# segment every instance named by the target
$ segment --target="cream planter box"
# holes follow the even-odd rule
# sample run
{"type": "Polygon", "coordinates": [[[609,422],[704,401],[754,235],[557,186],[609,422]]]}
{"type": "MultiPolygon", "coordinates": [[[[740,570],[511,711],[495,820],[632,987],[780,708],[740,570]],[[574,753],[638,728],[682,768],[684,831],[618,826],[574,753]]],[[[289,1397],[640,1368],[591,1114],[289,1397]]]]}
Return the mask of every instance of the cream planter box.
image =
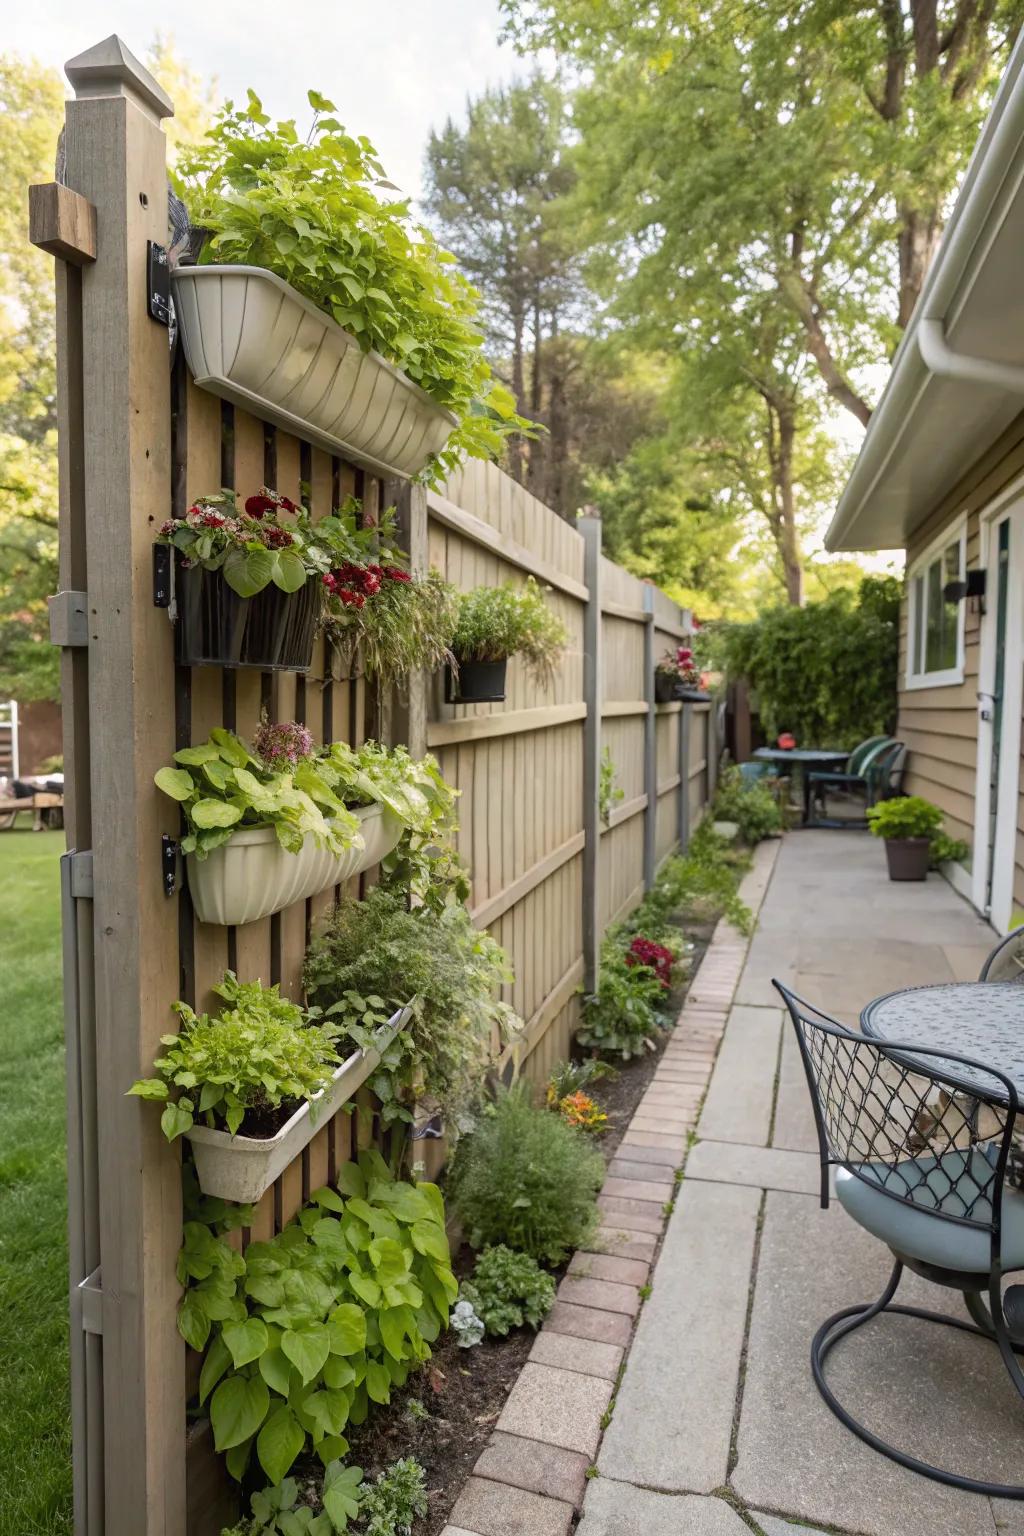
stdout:
{"type": "Polygon", "coordinates": [[[281,427],[381,474],[409,477],[421,470],[432,453],[442,449],[457,420],[397,368],[374,352],[364,353],[353,336],[279,277],[260,267],[212,265],[176,268],[172,275],[174,302],[187,362],[197,385],[281,427]]]}
{"type": "Polygon", "coordinates": [[[362,825],[363,848],[353,847],[338,854],[317,844],[311,836],[306,838],[300,851],[294,854],[282,847],[272,826],[241,830],[201,860],[191,853],[187,858],[188,883],[195,915],[201,922],[224,925],[242,925],[267,916],[344,881],[377,863],[395,848],[402,831],[402,822],[394,813],[377,804],[355,811],[362,825]]]}
{"type": "Polygon", "coordinates": [[[379,1064],[381,1054],[407,1021],[411,1010],[407,1007],[396,1012],[378,1032],[373,1049],[353,1053],[335,1072],[331,1084],[311,1101],[303,1103],[272,1138],[259,1139],[195,1124],[185,1135],[191,1143],[199,1186],[203,1194],[243,1204],[256,1203],[334,1114],[352,1096],[379,1064]]]}

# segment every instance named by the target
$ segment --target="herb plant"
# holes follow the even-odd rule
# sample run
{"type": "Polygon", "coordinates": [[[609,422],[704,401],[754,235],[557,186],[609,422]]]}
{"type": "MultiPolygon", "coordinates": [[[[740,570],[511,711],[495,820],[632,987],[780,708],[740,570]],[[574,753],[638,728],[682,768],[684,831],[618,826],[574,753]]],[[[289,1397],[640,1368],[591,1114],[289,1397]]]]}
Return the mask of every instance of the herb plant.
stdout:
{"type": "Polygon", "coordinates": [[[251,1134],[250,1126],[292,1102],[309,1101],[327,1085],[340,1062],[328,1029],[309,1024],[299,1006],[280,997],[278,986],[265,988],[258,982],[240,984],[230,970],[215,991],[233,1005],[213,1018],[197,1014],[183,1001],[172,1005],[181,1020],[180,1033],[161,1037],[167,1052],[153,1063],[161,1076],[136,1081],[128,1093],[166,1104],[160,1122],[169,1142],[190,1129],[197,1118],[212,1127],[225,1127],[233,1136],[240,1128],[251,1134]]]}
{"type": "MultiPolygon", "coordinates": [[[[186,1223],[177,1277],[187,1288],[179,1312],[179,1330],[191,1347],[205,1351],[198,1400],[208,1404],[216,1449],[226,1454],[229,1473],[240,1481],[254,1457],[271,1484],[280,1484],[301,1452],[310,1444],[326,1466],[346,1454],[346,1425],[363,1423],[371,1404],[387,1404],[393,1388],[430,1357],[430,1345],[445,1327],[458,1287],[451,1270],[442,1197],[435,1185],[395,1182],[379,1154],[371,1151],[341,1168],[336,1187],[318,1190],[296,1220],[270,1241],[251,1243],[243,1255],[200,1223],[186,1223]]],[[[357,1513],[358,1468],[338,1475],[338,1497],[324,1506],[349,1500],[348,1519],[357,1513]]]]}
{"type": "Polygon", "coordinates": [[[459,1143],[449,1180],[450,1200],[474,1249],[503,1243],[538,1260],[557,1265],[574,1249],[585,1245],[597,1223],[596,1195],[604,1178],[604,1159],[579,1132],[569,1128],[559,1117],[533,1107],[526,1084],[502,1092],[495,1103],[482,1114],[472,1134],[459,1143]]]}
{"type": "Polygon", "coordinates": [[[308,950],[304,978],[306,991],[341,1035],[362,1044],[360,1028],[353,1025],[347,994],[381,997],[388,1012],[413,997],[411,1018],[387,1052],[369,1084],[381,1100],[384,1125],[411,1122],[414,1101],[425,1093],[437,1101],[454,1132],[459,1114],[475,1096],[491,1052],[493,1035],[505,1036],[519,1024],[512,1010],[493,996],[497,988],[511,979],[504,952],[486,932],[475,929],[464,906],[455,903],[436,911],[427,906],[410,911],[402,893],[378,886],[369,891],[364,900],[342,902],[308,950]]]}
{"type": "Polygon", "coordinates": [[[273,124],[252,90],[244,108],[228,103],[203,139],[180,156],[178,186],[194,223],[211,233],[200,260],[259,265],[279,275],[354,335],[363,350],[375,349],[459,419],[459,426],[439,460],[444,469],[452,467],[461,451],[485,458],[499,455],[506,435],[533,426],[516,414],[514,398],[493,377],[482,350],[477,320],[479,297],[429,231],[411,220],[408,203],[396,197],[367,138],[349,136],[334,115],[334,105],[313,90],[307,96],[315,117],[304,140],[291,120],[273,124]]]}
{"type": "Polygon", "coordinates": [[[520,654],[529,672],[540,681],[548,679],[565,648],[568,636],[564,625],[548,607],[536,581],[530,576],[524,585],[518,586],[511,582],[497,587],[480,587],[462,594],[459,601],[458,623],[451,646],[458,662],[498,661],[520,654]]]}
{"type": "Polygon", "coordinates": [[[908,796],[885,800],[867,810],[866,814],[871,834],[887,839],[932,838],[942,827],[943,816],[940,808],[920,796],[908,796]]]}
{"type": "Polygon", "coordinates": [[[407,1457],[396,1461],[379,1474],[375,1482],[364,1486],[360,1509],[360,1518],[363,1523],[363,1536],[409,1536],[414,1520],[428,1513],[425,1470],[415,1458],[407,1457]]]}
{"type": "Polygon", "coordinates": [[[504,1337],[514,1328],[529,1325],[536,1331],[553,1306],[555,1298],[555,1281],[528,1255],[500,1244],[485,1249],[478,1258],[471,1279],[462,1284],[459,1297],[469,1302],[483,1323],[488,1334],[504,1337]]]}

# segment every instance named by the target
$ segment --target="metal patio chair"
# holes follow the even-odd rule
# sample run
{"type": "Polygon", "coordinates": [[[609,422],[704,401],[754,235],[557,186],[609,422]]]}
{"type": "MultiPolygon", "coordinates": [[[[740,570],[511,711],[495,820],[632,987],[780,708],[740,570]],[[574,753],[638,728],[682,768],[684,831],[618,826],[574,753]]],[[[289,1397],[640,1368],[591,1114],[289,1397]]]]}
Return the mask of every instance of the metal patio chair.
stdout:
{"type": "Polygon", "coordinates": [[[1024,1268],[1024,1196],[1006,1177],[1019,1101],[1013,1082],[998,1070],[945,1051],[882,1041],[851,1031],[775,982],[795,1028],[811,1096],[820,1148],[822,1209],[829,1207],[829,1168],[835,1168],[835,1196],[852,1219],[891,1249],[895,1262],[888,1283],[877,1301],[844,1308],[822,1322],[810,1346],[812,1371],[818,1390],[834,1414],[857,1436],[893,1461],[940,1482],[993,1497],[1024,1499],[1024,1486],[995,1484],[938,1468],[894,1447],[854,1418],[841,1404],[824,1377],[827,1356],[843,1338],[884,1312],[931,1321],[995,1341],[1015,1389],[1024,1399],[1024,1374],[1016,1357],[1024,1330],[1024,1286],[1010,1286],[1002,1297],[1003,1274],[1024,1268]],[[893,1302],[904,1268],[962,1294],[973,1322],[893,1302]]]}
{"type": "Polygon", "coordinates": [[[866,817],[830,818],[824,814],[827,795],[830,791],[842,794],[863,796],[865,808],[900,792],[907,749],[903,743],[890,737],[882,737],[863,744],[852,753],[844,771],[814,771],[808,775],[806,790],[808,806],[807,826],[822,828],[867,827],[866,817]]]}
{"type": "Polygon", "coordinates": [[[1024,926],[1016,929],[994,947],[986,959],[979,975],[979,982],[1024,982],[1024,926]]]}

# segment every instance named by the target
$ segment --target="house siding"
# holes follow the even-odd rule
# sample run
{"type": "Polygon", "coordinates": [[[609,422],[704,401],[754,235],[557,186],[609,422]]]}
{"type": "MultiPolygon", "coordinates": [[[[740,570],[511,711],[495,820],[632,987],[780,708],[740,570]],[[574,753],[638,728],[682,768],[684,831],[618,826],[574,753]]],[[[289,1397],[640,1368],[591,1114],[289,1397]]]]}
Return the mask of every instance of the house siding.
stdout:
{"type": "MultiPolygon", "coordinates": [[[[980,616],[969,603],[965,618],[964,678],[960,684],[931,688],[909,689],[903,687],[907,667],[908,602],[905,597],[901,610],[900,637],[898,734],[909,750],[904,785],[906,792],[925,796],[943,809],[948,833],[973,845],[975,807],[980,616]]],[[[915,531],[907,547],[907,570],[945,529],[954,527],[966,513],[966,569],[980,565],[980,514],[1011,481],[1024,472],[1024,418],[1023,414],[915,531]]],[[[1018,905],[1024,906],[1024,774],[1019,799],[1014,898],[1018,905]]]]}

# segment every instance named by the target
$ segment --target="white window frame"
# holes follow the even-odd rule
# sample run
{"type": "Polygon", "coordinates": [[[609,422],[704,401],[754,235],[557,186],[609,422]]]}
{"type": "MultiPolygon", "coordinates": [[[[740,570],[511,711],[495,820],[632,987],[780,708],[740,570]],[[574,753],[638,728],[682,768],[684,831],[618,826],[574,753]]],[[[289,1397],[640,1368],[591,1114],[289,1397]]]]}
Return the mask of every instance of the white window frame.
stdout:
{"type": "MultiPolygon", "coordinates": [[[[915,638],[924,620],[924,615],[918,612],[916,578],[925,576],[929,566],[952,544],[959,543],[959,580],[965,580],[967,519],[964,515],[935,538],[908,570],[906,579],[907,611],[906,659],[904,687],[909,690],[961,685],[964,681],[965,625],[966,601],[959,602],[957,616],[957,659],[954,667],[931,672],[914,673],[915,638]]],[[[925,650],[926,637],[921,635],[922,656],[925,650]]]]}

